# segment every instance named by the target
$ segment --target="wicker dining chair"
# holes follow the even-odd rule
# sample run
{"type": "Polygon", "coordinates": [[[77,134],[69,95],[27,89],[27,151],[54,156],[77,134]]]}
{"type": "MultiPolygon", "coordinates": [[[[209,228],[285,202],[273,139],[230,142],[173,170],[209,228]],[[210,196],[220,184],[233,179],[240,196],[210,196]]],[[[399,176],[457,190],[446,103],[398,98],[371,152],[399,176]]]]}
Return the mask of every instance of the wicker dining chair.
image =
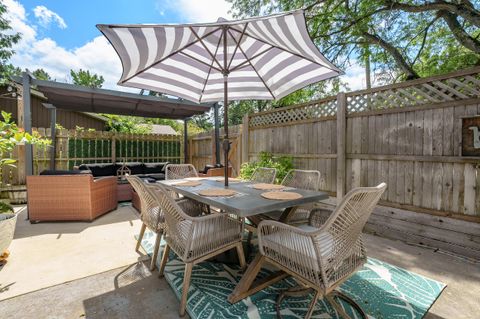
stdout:
{"type": "Polygon", "coordinates": [[[196,169],[195,168],[192,164],[169,164],[166,166],[165,173],[165,179],[168,180],[177,179],[181,179],[191,177],[197,177],[199,176],[196,169]]]}
{"type": "Polygon", "coordinates": [[[323,224],[324,216],[322,212],[317,220],[316,211],[312,211],[309,224],[296,227],[275,221],[262,221],[259,226],[259,235],[258,235],[261,263],[267,262],[283,270],[295,278],[309,289],[314,291],[314,296],[305,318],[310,318],[317,300],[325,297],[343,317],[348,318],[343,309],[333,298],[335,295],[349,302],[364,315],[363,311],[349,298],[334,290],[363,266],[367,258],[365,249],[362,239],[362,230],[372,212],[386,188],[386,184],[382,183],[375,187],[362,187],[351,190],[342,200],[327,220],[323,224]]]}
{"type": "Polygon", "coordinates": [[[188,293],[193,266],[203,261],[233,248],[236,248],[241,268],[245,268],[245,258],[242,243],[243,223],[239,220],[228,217],[227,214],[213,214],[194,217],[195,212],[199,208],[191,201],[183,200],[175,201],[164,188],[160,185],[157,199],[165,215],[165,219],[168,229],[159,272],[159,276],[163,276],[164,269],[167,261],[170,249],[171,248],[180,259],[186,264],[185,269],[182,295],[180,306],[180,317],[185,314],[188,293]]]}
{"type": "Polygon", "coordinates": [[[153,186],[148,186],[142,179],[137,176],[131,175],[126,177],[129,182],[132,186],[139,197],[141,204],[140,218],[142,222],[142,225],[135,250],[138,251],[140,247],[146,228],[156,233],[156,239],[152,257],[150,269],[153,270],[156,264],[155,264],[158,254],[161,238],[165,231],[166,225],[164,215],[159,206],[156,198],[153,193],[149,190],[153,186]]]}
{"type": "Polygon", "coordinates": [[[275,168],[274,168],[258,167],[260,168],[256,168],[250,179],[251,182],[260,183],[274,183],[276,175],[277,172],[275,168]]]}
{"type": "MultiPolygon", "coordinates": [[[[280,184],[287,187],[291,187],[308,190],[318,191],[320,184],[320,172],[316,170],[303,170],[295,169],[289,171],[280,184]]],[[[310,212],[314,207],[314,203],[310,204],[303,205],[297,208],[288,222],[294,224],[296,223],[307,222],[309,217],[310,212]]],[[[279,220],[280,216],[282,215],[283,211],[273,211],[258,216],[258,219],[263,220],[279,220]]]]}

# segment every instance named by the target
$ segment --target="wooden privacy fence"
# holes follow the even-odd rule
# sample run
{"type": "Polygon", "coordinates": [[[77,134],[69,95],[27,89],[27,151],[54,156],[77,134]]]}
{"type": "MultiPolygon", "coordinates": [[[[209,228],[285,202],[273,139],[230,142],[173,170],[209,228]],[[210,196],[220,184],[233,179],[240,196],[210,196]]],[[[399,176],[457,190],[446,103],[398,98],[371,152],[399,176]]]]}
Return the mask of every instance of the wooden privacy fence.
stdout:
{"type": "Polygon", "coordinates": [[[446,75],[422,79],[355,92],[345,93],[310,103],[253,114],[244,120],[248,122],[248,153],[241,156],[244,161],[256,159],[260,151],[270,152],[276,155],[288,155],[294,158],[295,167],[320,170],[322,176],[322,189],[332,194],[341,196],[354,187],[375,185],[383,181],[388,183],[388,188],[382,198],[382,204],[394,207],[469,220],[480,221],[480,157],[461,157],[462,137],[462,117],[480,115],[480,67],[446,75]]]}
{"type": "MultiPolygon", "coordinates": [[[[193,164],[198,169],[203,169],[208,164],[215,164],[215,139],[214,130],[207,132],[203,132],[189,138],[189,143],[188,147],[189,151],[189,163],[193,164]]],[[[229,163],[233,169],[233,173],[235,176],[239,174],[241,163],[242,145],[241,141],[242,137],[242,125],[229,127],[229,138],[231,142],[231,149],[229,155],[229,163]]],[[[224,164],[223,146],[220,142],[220,159],[222,164],[224,164]]],[[[224,130],[220,128],[220,136],[224,136],[224,130]]]]}
{"type": "MultiPolygon", "coordinates": [[[[68,170],[82,163],[142,162],[162,162],[179,163],[183,162],[183,135],[130,134],[112,132],[69,130],[61,129],[56,131],[55,160],[57,170],[68,170]]],[[[15,185],[24,184],[25,178],[23,171],[23,159],[19,158],[19,149],[16,149],[12,157],[18,159],[17,168],[4,168],[2,175],[3,186],[10,184],[15,185]]],[[[51,146],[46,148],[40,147],[33,147],[34,169],[34,175],[50,167],[50,158],[51,146]]],[[[41,135],[51,139],[51,130],[43,128],[33,128],[41,135]]]]}

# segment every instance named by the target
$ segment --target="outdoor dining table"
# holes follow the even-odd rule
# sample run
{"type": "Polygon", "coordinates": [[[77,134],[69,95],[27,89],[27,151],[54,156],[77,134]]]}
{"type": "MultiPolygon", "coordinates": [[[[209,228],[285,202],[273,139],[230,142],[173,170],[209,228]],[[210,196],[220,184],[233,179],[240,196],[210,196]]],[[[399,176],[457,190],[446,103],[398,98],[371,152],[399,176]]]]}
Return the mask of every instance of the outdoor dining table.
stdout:
{"type": "MultiPolygon", "coordinates": [[[[293,191],[303,196],[301,198],[290,200],[278,200],[266,199],[260,195],[267,190],[260,190],[253,188],[253,182],[231,182],[226,188],[219,178],[188,178],[183,179],[160,181],[164,187],[179,194],[205,204],[222,210],[230,214],[234,214],[241,218],[247,218],[273,211],[284,210],[279,220],[280,222],[289,223],[288,222],[298,206],[312,203],[320,200],[324,200],[328,198],[328,194],[324,192],[306,190],[288,187],[283,190],[288,191],[293,191]],[[214,197],[205,196],[198,194],[202,190],[211,188],[226,189],[233,190],[237,192],[234,196],[214,197]],[[178,185],[187,180],[197,180],[202,183],[197,186],[184,186],[178,185]]],[[[285,272],[279,271],[256,282],[252,274],[256,274],[259,266],[260,255],[259,252],[249,265],[242,278],[228,299],[231,303],[235,303],[245,298],[288,276],[285,272]]]]}

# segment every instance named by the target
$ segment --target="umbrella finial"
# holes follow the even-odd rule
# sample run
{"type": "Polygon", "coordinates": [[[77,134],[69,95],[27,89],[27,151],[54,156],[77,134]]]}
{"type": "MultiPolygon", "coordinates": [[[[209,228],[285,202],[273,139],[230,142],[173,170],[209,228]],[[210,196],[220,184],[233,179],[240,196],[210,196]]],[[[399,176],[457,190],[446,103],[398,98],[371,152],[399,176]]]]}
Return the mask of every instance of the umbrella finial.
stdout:
{"type": "Polygon", "coordinates": [[[217,23],[227,22],[230,21],[225,18],[221,17],[220,17],[217,19],[217,23]]]}

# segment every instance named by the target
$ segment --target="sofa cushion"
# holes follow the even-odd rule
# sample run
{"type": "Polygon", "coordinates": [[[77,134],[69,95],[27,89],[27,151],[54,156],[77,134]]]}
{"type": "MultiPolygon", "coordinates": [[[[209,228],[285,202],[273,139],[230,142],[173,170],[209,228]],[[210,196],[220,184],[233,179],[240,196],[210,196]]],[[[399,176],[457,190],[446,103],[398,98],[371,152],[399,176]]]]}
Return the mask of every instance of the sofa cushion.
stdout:
{"type": "Polygon", "coordinates": [[[90,170],[92,174],[94,177],[107,176],[116,176],[116,172],[115,165],[108,163],[97,163],[93,164],[82,164],[79,166],[79,170],[90,170]]]}
{"type": "Polygon", "coordinates": [[[74,175],[87,174],[91,174],[93,173],[89,170],[45,170],[39,173],[41,174],[38,175],[74,175]]]}
{"type": "Polygon", "coordinates": [[[168,162],[157,162],[155,163],[144,163],[144,174],[148,174],[165,173],[165,168],[167,164],[168,166],[168,162]]]}

